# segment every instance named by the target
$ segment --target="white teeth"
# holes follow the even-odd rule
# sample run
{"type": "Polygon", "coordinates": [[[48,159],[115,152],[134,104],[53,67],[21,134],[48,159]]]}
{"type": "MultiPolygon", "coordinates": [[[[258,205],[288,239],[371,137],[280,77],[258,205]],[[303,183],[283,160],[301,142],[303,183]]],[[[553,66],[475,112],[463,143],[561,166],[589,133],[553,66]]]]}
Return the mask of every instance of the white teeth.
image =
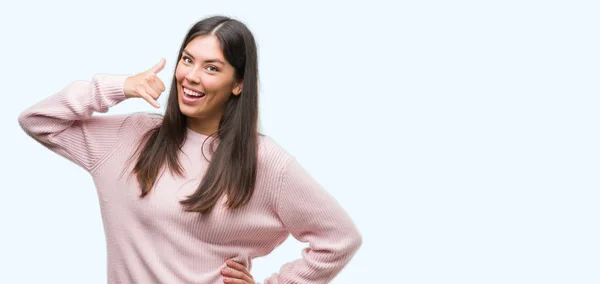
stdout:
{"type": "Polygon", "coordinates": [[[186,88],[183,88],[183,92],[188,95],[197,97],[201,97],[205,95],[202,93],[197,92],[190,90],[186,88]]]}

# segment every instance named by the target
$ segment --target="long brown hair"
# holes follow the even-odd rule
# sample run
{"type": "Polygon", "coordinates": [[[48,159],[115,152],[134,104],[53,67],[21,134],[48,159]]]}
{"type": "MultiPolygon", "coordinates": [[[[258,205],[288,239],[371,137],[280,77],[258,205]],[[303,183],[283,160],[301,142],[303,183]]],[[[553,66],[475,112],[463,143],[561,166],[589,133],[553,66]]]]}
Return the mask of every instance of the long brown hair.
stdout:
{"type": "MultiPolygon", "coordinates": [[[[222,16],[214,16],[199,21],[190,28],[180,48],[177,59],[180,60],[184,49],[191,40],[200,35],[213,34],[219,39],[224,57],[234,67],[236,80],[244,80],[241,95],[230,96],[215,134],[219,142],[211,155],[210,164],[197,190],[180,202],[188,212],[210,213],[221,196],[226,192],[229,208],[236,208],[247,204],[251,198],[254,190],[257,166],[258,112],[258,80],[257,49],[253,35],[245,25],[237,20],[222,16]]],[[[140,185],[142,198],[147,195],[155,184],[159,173],[165,162],[172,173],[182,176],[182,167],[178,160],[178,154],[185,140],[187,125],[186,117],[180,112],[177,93],[177,82],[174,74],[171,85],[167,105],[162,124],[147,132],[138,149],[139,156],[133,170],[140,185]]]]}

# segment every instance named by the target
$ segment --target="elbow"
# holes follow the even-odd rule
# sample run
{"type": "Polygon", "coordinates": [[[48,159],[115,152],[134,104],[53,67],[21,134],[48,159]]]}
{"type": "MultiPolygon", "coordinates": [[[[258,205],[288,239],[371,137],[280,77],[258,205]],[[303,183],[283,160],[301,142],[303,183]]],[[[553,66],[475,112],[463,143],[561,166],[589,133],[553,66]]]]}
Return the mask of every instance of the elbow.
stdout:
{"type": "Polygon", "coordinates": [[[355,228],[345,230],[343,234],[339,235],[336,244],[331,250],[341,257],[348,259],[348,260],[354,256],[363,244],[363,239],[362,234],[355,228]]]}
{"type": "Polygon", "coordinates": [[[20,126],[23,131],[29,136],[40,142],[42,142],[42,134],[38,128],[36,126],[36,119],[35,115],[31,112],[26,110],[19,114],[18,119],[17,119],[20,126]]]}
{"type": "Polygon", "coordinates": [[[28,133],[28,119],[30,115],[29,114],[27,111],[24,111],[20,113],[18,117],[18,122],[21,128],[22,129],[26,132],[28,133]]]}
{"type": "Polygon", "coordinates": [[[350,241],[349,244],[349,251],[350,249],[352,255],[356,254],[357,251],[362,247],[363,241],[363,237],[361,233],[360,233],[356,228],[351,235],[350,241]]]}

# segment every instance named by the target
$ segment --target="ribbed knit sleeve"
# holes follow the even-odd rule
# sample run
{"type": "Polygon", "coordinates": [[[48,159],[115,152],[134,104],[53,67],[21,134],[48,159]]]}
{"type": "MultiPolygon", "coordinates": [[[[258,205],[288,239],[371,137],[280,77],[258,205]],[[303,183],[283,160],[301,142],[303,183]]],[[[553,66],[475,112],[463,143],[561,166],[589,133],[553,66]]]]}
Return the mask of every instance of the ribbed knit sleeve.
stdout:
{"type": "Polygon", "coordinates": [[[281,185],[276,206],[278,215],[289,232],[298,240],[309,244],[302,252],[302,258],[283,265],[279,272],[274,274],[265,280],[264,284],[283,284],[291,283],[314,284],[328,283],[338,274],[354,255],[362,243],[362,237],[349,216],[335,199],[322,188],[295,159],[291,158],[282,173],[281,185]]]}
{"type": "Polygon", "coordinates": [[[127,75],[111,75],[103,74],[94,76],[91,81],[77,81],[70,84],[57,93],[35,104],[22,112],[18,119],[20,125],[27,134],[51,150],[83,167],[89,171],[114,144],[117,140],[119,130],[127,115],[103,116],[93,116],[94,112],[105,113],[113,106],[126,99],[123,90],[123,85],[127,75]]]}

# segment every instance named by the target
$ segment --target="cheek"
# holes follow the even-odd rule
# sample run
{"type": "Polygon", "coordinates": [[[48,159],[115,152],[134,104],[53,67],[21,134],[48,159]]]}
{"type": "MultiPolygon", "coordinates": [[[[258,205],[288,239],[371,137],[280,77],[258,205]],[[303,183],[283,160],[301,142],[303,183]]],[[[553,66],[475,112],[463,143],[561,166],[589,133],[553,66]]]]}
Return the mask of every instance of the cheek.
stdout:
{"type": "Polygon", "coordinates": [[[175,74],[175,75],[177,82],[181,82],[185,76],[185,73],[183,69],[181,68],[177,68],[175,74]]]}
{"type": "Polygon", "coordinates": [[[203,81],[204,87],[212,92],[220,94],[220,95],[226,93],[224,94],[230,93],[231,89],[227,82],[224,80],[215,76],[207,76],[207,78],[203,81]]]}
{"type": "Polygon", "coordinates": [[[209,76],[205,76],[203,77],[202,78],[202,82],[203,86],[207,91],[212,92],[218,92],[218,86],[217,82],[213,77],[209,76]]]}

